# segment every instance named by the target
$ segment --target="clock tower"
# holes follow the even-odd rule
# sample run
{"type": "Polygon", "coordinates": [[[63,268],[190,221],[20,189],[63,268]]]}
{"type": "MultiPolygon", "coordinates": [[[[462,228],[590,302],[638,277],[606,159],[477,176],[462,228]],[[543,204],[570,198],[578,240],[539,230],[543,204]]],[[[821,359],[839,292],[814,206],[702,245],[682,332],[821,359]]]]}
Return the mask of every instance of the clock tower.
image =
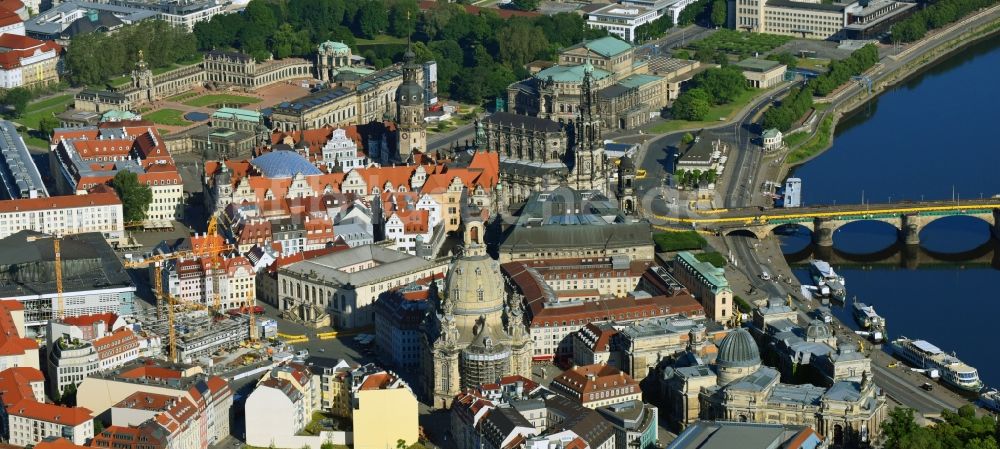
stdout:
{"type": "Polygon", "coordinates": [[[422,70],[422,66],[415,62],[415,54],[409,46],[404,55],[403,74],[403,82],[397,90],[397,119],[399,136],[398,143],[398,153],[401,160],[407,160],[414,150],[426,151],[426,132],[424,126],[424,90],[418,83],[418,71],[422,70]]]}

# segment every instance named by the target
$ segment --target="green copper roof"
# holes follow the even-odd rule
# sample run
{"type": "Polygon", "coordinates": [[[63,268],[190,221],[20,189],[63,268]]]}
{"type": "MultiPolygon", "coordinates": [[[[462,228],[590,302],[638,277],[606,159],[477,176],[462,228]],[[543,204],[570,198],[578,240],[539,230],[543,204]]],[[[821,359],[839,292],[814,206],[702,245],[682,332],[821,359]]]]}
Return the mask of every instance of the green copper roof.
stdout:
{"type": "Polygon", "coordinates": [[[772,128],[764,131],[762,135],[763,138],[776,138],[781,134],[779,130],[774,128],[772,128]]]}
{"type": "Polygon", "coordinates": [[[619,80],[619,84],[629,88],[636,88],[662,79],[662,77],[651,75],[639,74],[630,76],[620,81],[619,80]]]}
{"type": "MultiPolygon", "coordinates": [[[[538,72],[535,76],[536,79],[545,80],[551,77],[556,82],[582,82],[585,70],[583,65],[571,66],[564,66],[556,65],[538,72]]],[[[594,68],[591,76],[597,81],[611,75],[610,73],[600,69],[594,68]]]]}
{"type": "Polygon", "coordinates": [[[714,293],[722,289],[729,289],[729,283],[725,275],[725,269],[717,267],[708,262],[703,262],[697,259],[692,253],[685,251],[677,252],[676,258],[682,261],[683,264],[690,267],[697,272],[699,276],[703,278],[707,284],[711,285],[714,293]]]}
{"type": "Polygon", "coordinates": [[[746,58],[735,65],[744,70],[759,72],[765,72],[781,64],[776,61],[768,60],[757,58],[746,58]]]}
{"type": "Polygon", "coordinates": [[[254,122],[258,122],[260,119],[260,113],[255,111],[244,109],[226,107],[219,109],[214,113],[212,114],[212,118],[225,119],[231,119],[254,122]]]}
{"type": "Polygon", "coordinates": [[[320,44],[319,49],[322,51],[331,51],[339,53],[346,53],[350,51],[349,46],[341,42],[327,41],[320,44]]]}
{"type": "Polygon", "coordinates": [[[592,41],[586,42],[586,47],[591,51],[605,57],[612,57],[628,50],[632,48],[632,45],[614,37],[608,36],[592,41]]]}

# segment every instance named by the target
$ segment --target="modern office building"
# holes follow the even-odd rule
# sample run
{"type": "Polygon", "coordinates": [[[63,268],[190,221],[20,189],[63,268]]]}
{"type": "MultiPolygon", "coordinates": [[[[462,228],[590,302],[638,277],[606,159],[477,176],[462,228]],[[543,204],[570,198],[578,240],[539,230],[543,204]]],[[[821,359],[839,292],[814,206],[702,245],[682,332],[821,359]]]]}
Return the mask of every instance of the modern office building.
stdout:
{"type": "Polygon", "coordinates": [[[659,18],[660,14],[655,10],[636,5],[626,5],[613,3],[596,10],[587,13],[587,24],[590,28],[606,30],[610,34],[617,36],[621,39],[630,42],[636,42],[636,29],[659,18]]]}
{"type": "MultiPolygon", "coordinates": [[[[60,247],[62,270],[62,288],[63,316],[87,315],[111,312],[123,317],[133,314],[133,299],[136,288],[113,249],[100,233],[84,233],[61,237],[60,247]]],[[[21,231],[0,241],[0,296],[17,300],[24,305],[25,315],[23,324],[31,330],[31,334],[45,326],[47,322],[55,316],[59,301],[57,292],[54,266],[55,258],[52,236],[32,231],[21,231]]]]}
{"type": "Polygon", "coordinates": [[[38,170],[24,142],[13,123],[5,120],[0,120],[0,178],[4,190],[0,191],[1,199],[11,199],[47,197],[48,193],[38,170]]]}

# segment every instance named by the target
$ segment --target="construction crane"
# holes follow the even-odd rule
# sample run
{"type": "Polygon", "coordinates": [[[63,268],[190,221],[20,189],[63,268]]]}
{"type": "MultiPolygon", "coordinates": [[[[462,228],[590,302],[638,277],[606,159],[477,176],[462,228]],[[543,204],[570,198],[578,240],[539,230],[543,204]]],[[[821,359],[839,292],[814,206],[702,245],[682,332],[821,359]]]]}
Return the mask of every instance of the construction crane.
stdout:
{"type": "Polygon", "coordinates": [[[213,214],[209,219],[206,236],[206,240],[211,258],[211,262],[213,302],[213,310],[217,313],[221,313],[221,296],[219,274],[222,269],[218,251],[214,251],[217,246],[221,245],[223,240],[219,232],[218,214],[213,214]]]}
{"type": "Polygon", "coordinates": [[[218,245],[214,248],[195,249],[151,256],[147,258],[124,262],[125,266],[129,268],[142,268],[152,266],[153,272],[154,295],[156,302],[156,312],[159,319],[165,301],[167,310],[168,324],[168,356],[171,361],[176,361],[176,345],[177,339],[175,325],[175,306],[179,303],[198,308],[208,308],[206,306],[185,302],[174,297],[168,292],[164,292],[162,284],[162,268],[166,261],[187,258],[202,257],[216,255],[220,252],[232,251],[237,248],[233,245],[218,245]]]}
{"type": "Polygon", "coordinates": [[[63,294],[63,284],[61,258],[61,238],[58,236],[54,236],[53,241],[55,268],[57,299],[57,310],[56,317],[62,319],[65,312],[65,306],[63,294]]]}

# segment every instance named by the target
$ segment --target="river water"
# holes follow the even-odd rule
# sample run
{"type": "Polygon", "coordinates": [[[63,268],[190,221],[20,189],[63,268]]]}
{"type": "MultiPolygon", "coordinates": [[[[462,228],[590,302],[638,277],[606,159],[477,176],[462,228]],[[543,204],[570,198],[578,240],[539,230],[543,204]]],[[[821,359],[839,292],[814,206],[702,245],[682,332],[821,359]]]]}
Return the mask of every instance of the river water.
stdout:
{"type": "MultiPolygon", "coordinates": [[[[905,199],[967,199],[1000,194],[1000,124],[997,104],[1000,100],[1000,83],[996,82],[996,68],[1000,66],[1000,37],[995,37],[967,49],[881,96],[838,124],[833,148],[794,171],[793,175],[802,178],[804,204],[859,203],[863,200],[875,203],[893,202],[905,199]]],[[[988,224],[971,217],[943,218],[925,227],[920,236],[924,250],[940,253],[961,253],[980,248],[976,256],[987,263],[933,263],[923,254],[919,264],[889,263],[834,263],[839,273],[845,276],[849,297],[874,305],[877,312],[887,319],[889,337],[924,338],[947,352],[955,351],[962,360],[978,368],[984,383],[1000,387],[1000,299],[1000,272],[989,264],[991,244],[988,224]]],[[[834,235],[835,252],[856,254],[890,253],[898,232],[892,226],[876,221],[847,224],[834,235]]],[[[787,229],[781,239],[786,256],[797,253],[795,264],[809,244],[809,232],[801,228],[787,229]]],[[[847,309],[835,308],[835,312],[846,324],[855,325],[847,309]]],[[[808,282],[808,272],[800,265],[794,270],[801,281],[808,282]]]]}

